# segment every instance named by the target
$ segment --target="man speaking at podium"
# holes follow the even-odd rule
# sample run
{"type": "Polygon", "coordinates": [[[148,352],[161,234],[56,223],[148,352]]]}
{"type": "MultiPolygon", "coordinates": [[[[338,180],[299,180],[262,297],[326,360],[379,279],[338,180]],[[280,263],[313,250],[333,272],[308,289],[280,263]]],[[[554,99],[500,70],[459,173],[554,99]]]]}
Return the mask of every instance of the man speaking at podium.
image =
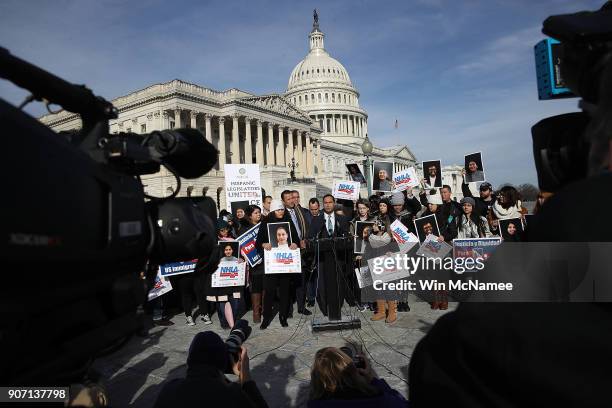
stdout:
{"type": "Polygon", "coordinates": [[[347,217],[334,213],[335,199],[330,193],[323,197],[323,212],[313,218],[309,233],[309,239],[318,241],[312,241],[311,248],[314,252],[315,264],[318,258],[319,272],[317,286],[317,301],[322,313],[331,320],[341,320],[341,308],[344,300],[347,278],[346,271],[351,265],[346,259],[350,260],[350,253],[347,257],[347,250],[352,247],[352,241],[349,234],[349,221],[347,217]]]}

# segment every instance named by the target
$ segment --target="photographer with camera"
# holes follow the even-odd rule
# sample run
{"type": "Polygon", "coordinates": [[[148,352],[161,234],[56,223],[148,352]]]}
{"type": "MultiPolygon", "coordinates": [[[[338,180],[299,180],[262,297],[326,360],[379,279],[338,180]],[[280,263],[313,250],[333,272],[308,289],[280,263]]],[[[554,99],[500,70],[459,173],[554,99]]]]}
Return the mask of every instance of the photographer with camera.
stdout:
{"type": "Polygon", "coordinates": [[[210,331],[197,333],[190,346],[187,361],[187,372],[185,378],[171,380],[164,385],[159,394],[154,408],[175,407],[187,408],[192,407],[268,407],[255,382],[251,379],[249,360],[247,350],[243,344],[251,333],[251,329],[245,320],[239,320],[225,342],[215,333],[210,331]],[[235,374],[238,378],[238,382],[232,382],[223,374],[235,374]]]}
{"type": "Polygon", "coordinates": [[[311,371],[311,385],[308,408],[355,407],[359,408],[374,407],[408,407],[408,402],[398,391],[391,388],[384,380],[379,378],[372,368],[370,362],[364,355],[354,353],[352,349],[348,347],[337,348],[333,347],[327,347],[317,351],[311,371]]]}

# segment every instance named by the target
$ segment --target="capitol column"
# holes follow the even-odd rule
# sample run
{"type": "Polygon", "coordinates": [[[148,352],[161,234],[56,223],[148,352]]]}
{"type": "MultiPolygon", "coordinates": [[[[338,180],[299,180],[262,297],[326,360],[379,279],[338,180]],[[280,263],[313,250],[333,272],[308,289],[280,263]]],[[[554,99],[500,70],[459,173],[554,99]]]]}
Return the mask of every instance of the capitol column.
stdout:
{"type": "Polygon", "coordinates": [[[275,157],[274,152],[274,142],[273,129],[273,125],[272,123],[268,123],[268,134],[267,155],[268,160],[266,164],[272,166],[276,165],[275,157]]]}
{"type": "Polygon", "coordinates": [[[206,113],[205,116],[205,124],[206,140],[211,143],[212,143],[212,138],[211,121],[212,115],[208,113],[206,113]]]}
{"type": "Polygon", "coordinates": [[[317,143],[317,160],[318,174],[322,174],[322,163],[321,148],[321,144],[322,140],[318,138],[317,143]]]}
{"type": "Polygon", "coordinates": [[[297,133],[297,154],[296,161],[298,161],[300,167],[299,168],[298,174],[305,176],[307,172],[305,156],[303,152],[302,140],[303,132],[298,129],[296,133],[297,133]]]}
{"type": "Polygon", "coordinates": [[[287,128],[288,146],[287,145],[286,159],[286,164],[290,164],[292,158],[296,158],[297,163],[297,159],[294,154],[293,137],[293,129],[289,128],[287,128]]]}
{"type": "Polygon", "coordinates": [[[256,119],[257,129],[256,152],[256,163],[261,167],[263,167],[265,163],[264,158],[264,149],[263,151],[264,145],[262,127],[262,123],[260,119],[256,119]]]}
{"type": "Polygon", "coordinates": [[[364,119],[364,133],[366,136],[368,132],[367,123],[367,119],[364,119]]]}
{"type": "Polygon", "coordinates": [[[354,135],[354,117],[355,116],[351,115],[349,117],[349,135],[354,135]]]}
{"type": "Polygon", "coordinates": [[[240,158],[239,135],[239,131],[238,127],[239,121],[238,122],[239,116],[236,114],[232,116],[233,121],[231,146],[230,153],[229,158],[230,156],[230,163],[236,164],[240,164],[240,158]]]}
{"type": "Polygon", "coordinates": [[[219,124],[219,140],[218,144],[219,156],[219,170],[222,171],[224,170],[224,165],[226,161],[225,135],[225,128],[224,126],[225,118],[220,116],[218,120],[219,124]]]}
{"type": "MultiPolygon", "coordinates": [[[[305,132],[305,155],[304,153],[305,163],[304,176],[308,176],[312,174],[311,168],[312,164],[311,153],[312,153],[311,148],[311,143],[310,136],[309,132],[305,132]]],[[[301,139],[301,134],[300,137],[301,139]]]]}
{"type": "Polygon", "coordinates": [[[179,128],[182,126],[181,117],[181,109],[176,108],[174,111],[175,113],[174,117],[175,121],[175,128],[179,128]]]}
{"type": "Polygon", "coordinates": [[[191,110],[190,113],[190,127],[193,129],[197,129],[197,118],[198,112],[191,110]]]}
{"type": "Polygon", "coordinates": [[[278,142],[276,151],[277,165],[285,167],[285,153],[284,138],[283,127],[280,125],[278,125],[278,142]]]}
{"type": "Polygon", "coordinates": [[[168,111],[164,110],[163,110],[161,114],[161,121],[162,121],[160,130],[165,130],[169,128],[169,116],[168,111]]]}
{"type": "Polygon", "coordinates": [[[253,120],[249,117],[245,117],[245,164],[251,164],[252,162],[252,151],[251,130],[251,120],[253,120]]]}

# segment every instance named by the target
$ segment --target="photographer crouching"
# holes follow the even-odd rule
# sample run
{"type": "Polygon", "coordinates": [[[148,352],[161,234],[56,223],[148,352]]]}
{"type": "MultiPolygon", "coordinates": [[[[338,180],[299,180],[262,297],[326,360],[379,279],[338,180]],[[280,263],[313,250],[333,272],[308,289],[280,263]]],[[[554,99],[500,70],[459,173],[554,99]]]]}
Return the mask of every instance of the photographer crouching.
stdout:
{"type": "Polygon", "coordinates": [[[179,407],[184,408],[209,406],[230,408],[235,407],[269,407],[250,376],[249,358],[246,349],[242,344],[251,333],[251,329],[245,320],[239,320],[225,342],[215,333],[211,331],[201,332],[194,337],[190,346],[187,362],[187,373],[185,378],[171,380],[167,382],[160,392],[154,407],[158,408],[169,407],[179,407]],[[232,382],[224,375],[234,373],[238,378],[238,382],[232,382]]]}

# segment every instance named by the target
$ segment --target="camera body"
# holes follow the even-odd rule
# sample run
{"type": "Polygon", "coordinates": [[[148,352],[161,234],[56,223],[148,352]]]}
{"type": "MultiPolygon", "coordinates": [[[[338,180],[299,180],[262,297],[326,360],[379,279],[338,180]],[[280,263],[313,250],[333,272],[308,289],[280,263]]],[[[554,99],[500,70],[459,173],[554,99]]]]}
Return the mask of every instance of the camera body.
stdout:
{"type": "Polygon", "coordinates": [[[84,87],[71,84],[10,54],[7,50],[0,48],[0,76],[30,91],[35,99],[54,103],[80,115],[83,127],[78,131],[58,134],[32,117],[0,99],[0,113],[9,153],[0,165],[4,175],[8,175],[3,205],[5,216],[0,227],[6,239],[0,242],[0,260],[4,266],[5,279],[0,288],[0,359],[3,363],[0,378],[1,384],[33,384],[62,385],[79,379],[95,357],[121,345],[132,334],[142,327],[142,305],[155,276],[146,281],[140,278],[147,261],[159,263],[207,257],[217,241],[213,221],[216,217],[215,205],[205,200],[175,199],[147,197],[138,175],[156,172],[163,164],[179,179],[204,175],[216,163],[218,151],[195,129],[178,129],[159,131],[144,135],[109,133],[108,120],[117,117],[117,109],[84,87]]]}
{"type": "Polygon", "coordinates": [[[352,348],[347,346],[343,346],[345,347],[340,347],[340,350],[350,357],[357,368],[365,369],[365,362],[363,358],[356,354],[352,348]]]}
{"type": "Polygon", "coordinates": [[[227,366],[225,369],[226,374],[232,374],[232,366],[233,362],[238,360],[241,352],[241,345],[248,339],[253,329],[249,326],[247,321],[243,319],[239,319],[235,324],[225,342],[228,350],[229,358],[227,366]]]}

